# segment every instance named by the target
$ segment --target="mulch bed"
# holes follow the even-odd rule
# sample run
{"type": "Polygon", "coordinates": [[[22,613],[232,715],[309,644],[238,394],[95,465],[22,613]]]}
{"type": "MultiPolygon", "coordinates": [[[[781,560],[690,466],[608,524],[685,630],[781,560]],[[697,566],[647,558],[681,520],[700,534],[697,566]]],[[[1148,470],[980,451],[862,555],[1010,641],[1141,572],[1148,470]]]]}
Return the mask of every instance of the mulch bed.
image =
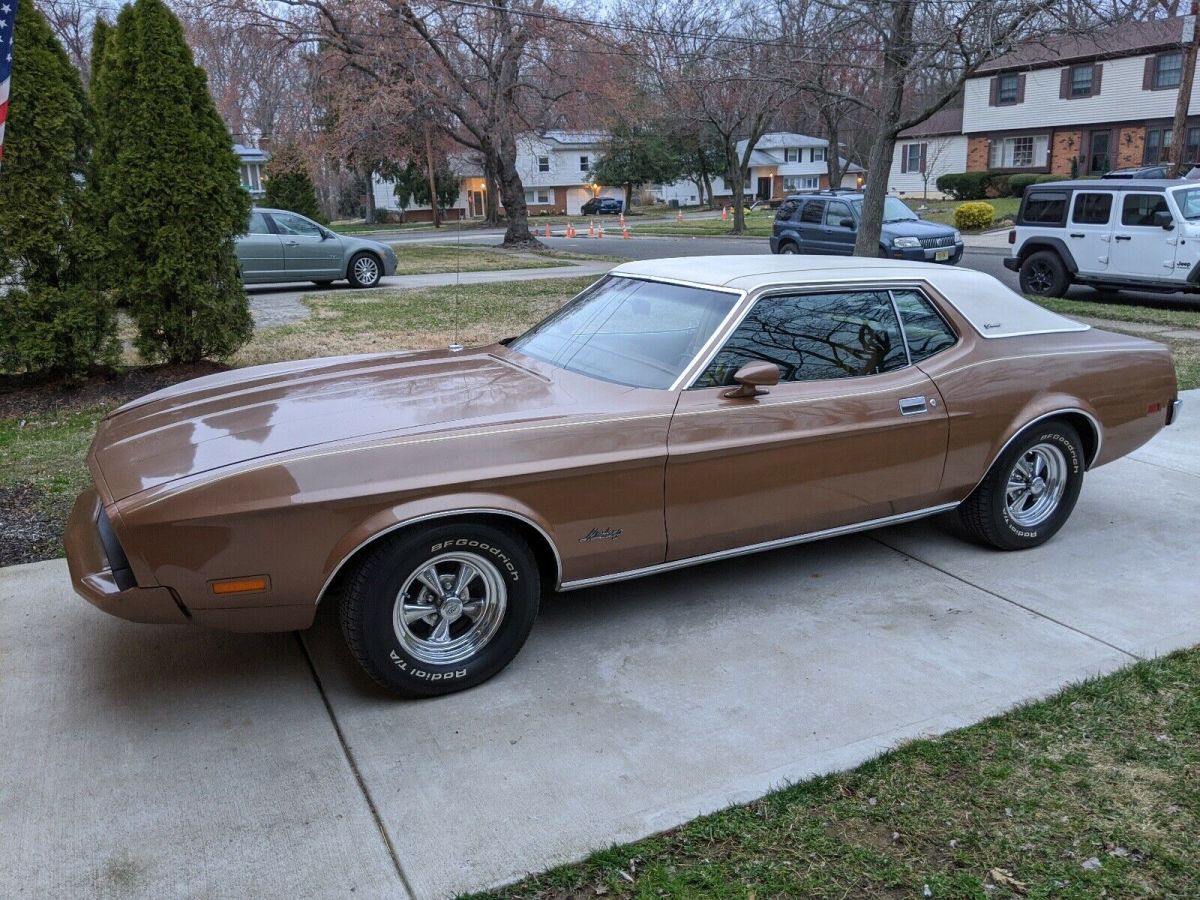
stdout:
{"type": "Polygon", "coordinates": [[[61,538],[66,519],[69,514],[71,501],[63,498],[62,502],[48,500],[41,491],[30,485],[23,484],[11,486],[0,486],[0,567],[55,558],[61,555],[61,538]]]}

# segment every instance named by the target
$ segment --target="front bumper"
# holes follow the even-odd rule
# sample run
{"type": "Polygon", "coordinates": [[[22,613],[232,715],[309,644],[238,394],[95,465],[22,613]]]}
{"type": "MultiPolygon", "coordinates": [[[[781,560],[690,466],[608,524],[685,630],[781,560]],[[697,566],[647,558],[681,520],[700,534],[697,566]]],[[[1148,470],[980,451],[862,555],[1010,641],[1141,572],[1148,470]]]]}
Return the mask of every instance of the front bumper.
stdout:
{"type": "Polygon", "coordinates": [[[65,530],[64,541],[73,589],[87,601],[108,614],[134,622],[158,624],[185,624],[191,621],[168,587],[137,587],[120,560],[114,568],[105,549],[101,533],[100,518],[104,510],[95,488],[89,488],[77,498],[65,530]]]}
{"type": "Polygon", "coordinates": [[[889,252],[890,258],[921,262],[926,262],[950,265],[955,265],[961,260],[964,250],[964,245],[960,242],[952,246],[935,248],[892,248],[889,252]],[[938,255],[948,251],[945,259],[937,259],[938,255]]]}
{"type": "Polygon", "coordinates": [[[383,254],[383,276],[389,276],[395,275],[397,268],[397,257],[394,251],[383,254]]]}

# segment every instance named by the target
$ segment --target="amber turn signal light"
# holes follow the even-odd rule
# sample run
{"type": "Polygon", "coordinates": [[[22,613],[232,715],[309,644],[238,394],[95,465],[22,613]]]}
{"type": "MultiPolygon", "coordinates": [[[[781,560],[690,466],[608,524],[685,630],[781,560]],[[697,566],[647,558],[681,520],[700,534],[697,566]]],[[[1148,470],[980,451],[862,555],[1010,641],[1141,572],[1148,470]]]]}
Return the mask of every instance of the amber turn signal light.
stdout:
{"type": "Polygon", "coordinates": [[[210,582],[210,590],[217,595],[240,593],[262,592],[269,590],[270,586],[269,576],[259,576],[225,579],[210,582]]]}

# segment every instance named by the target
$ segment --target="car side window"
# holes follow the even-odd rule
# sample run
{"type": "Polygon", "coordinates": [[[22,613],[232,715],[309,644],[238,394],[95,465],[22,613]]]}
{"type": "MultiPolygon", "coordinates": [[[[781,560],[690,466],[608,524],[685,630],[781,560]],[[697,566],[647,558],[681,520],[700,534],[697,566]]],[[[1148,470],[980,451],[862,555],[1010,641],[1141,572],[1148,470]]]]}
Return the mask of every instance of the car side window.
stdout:
{"type": "Polygon", "coordinates": [[[776,214],[777,221],[785,221],[791,218],[793,214],[799,206],[798,202],[794,200],[786,200],[780,206],[776,214]]]}
{"type": "Polygon", "coordinates": [[[257,211],[252,211],[249,219],[248,234],[263,235],[268,235],[272,234],[265,215],[257,211]]]}
{"type": "Polygon", "coordinates": [[[1168,208],[1164,194],[1159,193],[1151,194],[1140,194],[1128,193],[1123,197],[1121,223],[1124,226],[1156,227],[1155,217],[1158,212],[1168,212],[1168,208]]]}
{"type": "Polygon", "coordinates": [[[1027,224],[1061,226],[1065,223],[1068,194],[1064,192],[1035,192],[1027,195],[1022,214],[1022,221],[1027,224]]]}
{"type": "Polygon", "coordinates": [[[283,234],[317,237],[321,237],[321,229],[314,223],[295,215],[275,213],[272,217],[276,225],[283,234]]]}
{"type": "Polygon", "coordinates": [[[1106,193],[1081,193],[1075,195],[1071,221],[1076,224],[1108,224],[1110,220],[1113,195],[1106,193]]]}
{"type": "Polygon", "coordinates": [[[839,201],[831,201],[826,205],[825,222],[826,226],[839,227],[843,227],[843,220],[849,220],[853,223],[853,218],[849,207],[846,203],[839,201]]]}
{"type": "Polygon", "coordinates": [[[801,213],[800,221],[804,223],[819,224],[822,222],[825,202],[820,200],[811,200],[806,203],[801,213]]]}
{"type": "Polygon", "coordinates": [[[778,364],[783,382],[810,381],[870,375],[905,367],[908,361],[900,326],[887,291],[850,291],[830,293],[807,293],[761,297],[693,386],[703,388],[732,384],[735,371],[748,362],[761,360],[778,364]]]}
{"type": "Polygon", "coordinates": [[[917,290],[898,290],[891,292],[901,321],[912,363],[916,363],[956,344],[957,336],[928,299],[917,290]]]}

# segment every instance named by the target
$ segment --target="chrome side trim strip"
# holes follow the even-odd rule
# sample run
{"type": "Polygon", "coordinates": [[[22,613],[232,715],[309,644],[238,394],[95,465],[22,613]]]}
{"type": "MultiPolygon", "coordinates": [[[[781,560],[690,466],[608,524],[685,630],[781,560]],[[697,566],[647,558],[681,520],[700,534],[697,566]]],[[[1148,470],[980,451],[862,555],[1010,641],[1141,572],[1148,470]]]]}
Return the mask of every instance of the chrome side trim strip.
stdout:
{"type": "Polygon", "coordinates": [[[513,519],[531,527],[543,537],[553,553],[557,570],[554,577],[556,583],[560,580],[563,571],[561,554],[550,535],[537,523],[525,516],[508,510],[497,508],[460,508],[421,515],[394,524],[368,537],[353,548],[333,569],[318,593],[315,603],[318,605],[333,581],[346,564],[359,550],[378,539],[402,528],[425,521],[475,514],[495,515],[513,519]]]}
{"type": "Polygon", "coordinates": [[[911,521],[955,509],[960,503],[952,502],[916,511],[879,518],[863,522],[745,546],[613,574],[561,583],[559,591],[568,591],[632,579],[692,566],[785,547],[911,521]]]}

